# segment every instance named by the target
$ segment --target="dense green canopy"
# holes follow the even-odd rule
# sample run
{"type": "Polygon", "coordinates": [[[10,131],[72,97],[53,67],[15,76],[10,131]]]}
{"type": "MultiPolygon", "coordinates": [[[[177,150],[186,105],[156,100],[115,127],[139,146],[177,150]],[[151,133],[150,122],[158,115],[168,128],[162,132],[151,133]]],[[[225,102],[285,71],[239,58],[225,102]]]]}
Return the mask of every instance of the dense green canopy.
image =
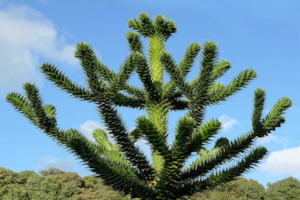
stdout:
{"type": "Polygon", "coordinates": [[[0,168],[0,199],[3,200],[70,200],[121,200],[130,199],[129,196],[125,197],[120,193],[107,186],[103,185],[103,181],[95,176],[86,176],[82,178],[76,173],[66,172],[56,169],[51,169],[42,171],[38,174],[33,171],[23,171],[19,173],[16,173],[8,169],[0,168]]]}
{"type": "MultiPolygon", "coordinates": [[[[7,169],[0,168],[0,200],[39,200],[43,199],[52,200],[127,200],[131,199],[129,195],[125,196],[121,193],[115,191],[110,187],[104,185],[102,180],[93,176],[80,177],[76,173],[66,172],[53,168],[39,172],[39,174],[32,171],[24,171],[17,173],[7,169]]],[[[237,180],[233,181],[225,187],[219,187],[203,193],[197,193],[189,198],[192,200],[280,200],[284,199],[293,200],[298,200],[300,195],[300,181],[291,177],[271,184],[269,183],[266,189],[256,181],[252,179],[248,180],[244,178],[238,178],[237,180]]]]}

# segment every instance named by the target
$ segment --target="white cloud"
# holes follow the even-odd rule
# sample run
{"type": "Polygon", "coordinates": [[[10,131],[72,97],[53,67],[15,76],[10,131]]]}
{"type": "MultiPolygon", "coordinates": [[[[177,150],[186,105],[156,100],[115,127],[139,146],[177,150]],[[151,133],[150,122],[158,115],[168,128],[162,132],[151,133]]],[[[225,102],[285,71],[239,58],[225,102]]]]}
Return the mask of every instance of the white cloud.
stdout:
{"type": "Polygon", "coordinates": [[[272,152],[265,162],[259,167],[264,171],[266,171],[273,174],[283,174],[291,176],[296,176],[294,177],[300,178],[300,145],[299,147],[281,150],[281,151],[272,152]]]}
{"type": "Polygon", "coordinates": [[[223,114],[219,117],[219,119],[222,124],[222,129],[223,131],[232,130],[235,125],[240,125],[240,122],[237,120],[228,116],[229,115],[223,114]]]}
{"type": "Polygon", "coordinates": [[[93,134],[94,130],[99,129],[106,130],[104,126],[103,126],[99,123],[95,121],[91,120],[89,120],[85,122],[79,127],[80,132],[81,132],[91,141],[95,141],[94,136],[93,138],[93,134]]]}
{"type": "Polygon", "coordinates": [[[40,81],[41,76],[37,69],[39,64],[39,59],[42,58],[59,61],[73,65],[77,63],[77,60],[73,57],[75,46],[73,45],[66,44],[63,36],[59,34],[54,25],[51,21],[42,16],[42,14],[35,10],[27,6],[13,4],[5,5],[0,3],[0,86],[0,92],[7,92],[15,89],[16,88],[20,88],[20,85],[26,81],[40,81]]]}

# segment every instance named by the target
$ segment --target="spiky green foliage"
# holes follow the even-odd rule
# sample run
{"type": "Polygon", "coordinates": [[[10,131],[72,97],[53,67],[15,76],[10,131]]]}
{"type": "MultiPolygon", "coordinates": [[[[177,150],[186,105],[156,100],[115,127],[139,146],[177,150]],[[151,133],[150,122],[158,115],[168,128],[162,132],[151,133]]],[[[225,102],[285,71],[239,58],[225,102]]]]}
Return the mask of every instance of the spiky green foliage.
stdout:
{"type": "Polygon", "coordinates": [[[253,147],[257,138],[264,137],[281,125],[284,121],[283,113],[291,106],[291,100],[287,98],[280,99],[266,116],[262,115],[265,102],[265,91],[261,89],[256,90],[254,96],[254,108],[252,116],[252,127],[249,132],[230,142],[226,137],[217,139],[212,150],[207,150],[205,145],[211,142],[213,137],[221,130],[222,124],[216,119],[204,121],[207,106],[214,105],[226,100],[244,87],[256,77],[256,72],[252,69],[245,70],[238,75],[227,86],[215,81],[226,73],[231,67],[230,61],[224,60],[218,61],[218,47],[216,43],[208,41],[202,47],[197,42],[189,45],[181,61],[177,64],[171,54],[167,52],[165,43],[177,30],[174,22],[159,15],[153,21],[147,14],[143,13],[136,19],[131,19],[127,25],[134,30],[126,35],[129,45],[130,53],[117,73],[111,70],[97,58],[92,47],[85,43],[78,43],[75,56],[79,59],[83,69],[87,83],[87,87],[80,86],[70,80],[66,75],[53,65],[48,63],[41,66],[42,71],[50,81],[73,97],[96,104],[100,115],[106,126],[106,131],[98,129],[94,133],[95,143],[90,141],[82,134],[78,130],[72,129],[65,131],[57,126],[56,111],[54,105],[45,105],[40,96],[38,88],[33,83],[24,83],[26,96],[15,93],[8,94],[7,100],[36,126],[60,144],[76,155],[86,163],[92,171],[103,179],[106,184],[131,196],[143,199],[179,199],[229,182],[257,165],[268,151],[263,147],[253,147]],[[134,109],[144,109],[148,114],[140,117],[136,120],[136,128],[129,132],[115,107],[128,107],[134,109]],[[168,147],[168,113],[178,110],[186,110],[187,114],[180,118],[175,129],[175,138],[172,145],[168,147]],[[151,147],[153,159],[151,165],[141,149],[134,143],[141,138],[146,139],[151,147]],[[187,76],[199,55],[201,55],[200,74],[192,81],[187,80],[187,76]],[[136,87],[126,83],[133,72],[137,73],[144,87],[136,87]],[[149,39],[148,60],[145,54],[141,36],[149,39]],[[190,155],[199,155],[189,166],[186,162],[190,155]],[[172,77],[168,83],[164,81],[164,69],[172,77]],[[236,165],[229,165],[233,161],[237,161],[236,165]],[[115,139],[110,141],[108,135],[115,139]]]}

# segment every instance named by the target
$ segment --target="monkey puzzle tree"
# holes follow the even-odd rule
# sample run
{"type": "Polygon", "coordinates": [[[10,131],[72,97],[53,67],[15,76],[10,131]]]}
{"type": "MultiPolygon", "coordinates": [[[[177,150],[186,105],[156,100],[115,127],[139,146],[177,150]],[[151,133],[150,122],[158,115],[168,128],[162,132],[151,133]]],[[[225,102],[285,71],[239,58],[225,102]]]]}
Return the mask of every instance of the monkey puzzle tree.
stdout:
{"type": "Polygon", "coordinates": [[[256,165],[266,155],[267,151],[264,147],[253,147],[256,139],[267,135],[285,121],[283,115],[287,108],[291,106],[291,99],[285,98],[278,100],[267,116],[263,117],[262,113],[265,101],[265,92],[262,88],[256,90],[254,96],[254,106],[251,131],[232,141],[225,138],[219,138],[216,142],[213,149],[209,151],[204,148],[218,132],[221,128],[221,124],[216,118],[203,122],[206,107],[220,103],[243,88],[256,77],[256,71],[249,69],[243,71],[233,79],[227,86],[215,81],[231,68],[231,64],[225,60],[217,61],[218,52],[216,43],[208,41],[202,47],[197,43],[192,43],[187,49],[181,61],[177,64],[165,47],[165,43],[177,30],[174,22],[159,15],[153,20],[146,14],[141,14],[138,19],[131,19],[127,25],[136,32],[130,32],[126,35],[130,49],[130,54],[121,66],[119,72],[113,72],[97,58],[92,48],[86,43],[78,43],[75,55],[80,61],[89,87],[82,87],[73,82],[57,68],[53,65],[48,63],[41,66],[42,71],[51,82],[77,99],[95,103],[103,120],[107,127],[108,133],[99,129],[94,132],[96,143],[89,141],[79,130],[72,129],[65,131],[58,127],[56,119],[56,110],[54,106],[49,104],[43,104],[37,87],[31,83],[24,83],[25,97],[17,93],[8,94],[7,99],[15,108],[23,114],[35,125],[86,163],[93,172],[101,177],[107,185],[111,185],[115,189],[142,199],[171,199],[184,198],[196,192],[200,192],[231,181],[256,165]],[[115,107],[126,107],[145,110],[148,115],[139,117],[136,121],[136,128],[132,131],[128,131],[115,107]],[[188,110],[187,114],[179,119],[175,132],[175,139],[171,146],[167,145],[167,140],[169,132],[167,127],[169,111],[188,110]],[[149,162],[144,154],[135,143],[139,138],[145,138],[151,146],[152,152],[152,163],[149,162]],[[186,80],[187,75],[201,51],[200,75],[190,82],[186,80]],[[136,87],[126,83],[130,76],[135,71],[143,83],[143,87],[136,87]],[[149,39],[148,58],[144,51],[141,36],[149,39]],[[198,157],[187,167],[184,167],[192,153],[197,153],[198,157]],[[227,168],[219,167],[234,160],[238,163],[227,168]],[[171,78],[169,82],[164,81],[164,68],[171,78]],[[117,143],[111,143],[108,139],[107,134],[111,135],[117,143]]]}

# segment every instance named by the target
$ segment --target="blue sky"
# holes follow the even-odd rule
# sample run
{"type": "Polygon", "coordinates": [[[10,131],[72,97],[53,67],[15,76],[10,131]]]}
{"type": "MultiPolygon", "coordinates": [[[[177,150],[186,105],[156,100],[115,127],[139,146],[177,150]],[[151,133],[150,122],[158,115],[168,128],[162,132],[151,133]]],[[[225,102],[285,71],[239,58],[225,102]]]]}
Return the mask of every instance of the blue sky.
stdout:
{"type": "MultiPolygon", "coordinates": [[[[77,42],[87,42],[93,46],[101,60],[116,71],[129,53],[125,34],[130,30],[127,26],[127,20],[136,17],[142,12],[146,12],[153,16],[161,14],[175,21],[179,31],[167,42],[167,48],[179,62],[188,44],[195,42],[203,43],[207,40],[218,42],[221,59],[228,59],[233,67],[220,81],[227,83],[243,69],[254,68],[259,76],[245,89],[220,105],[209,108],[206,118],[219,118],[224,124],[224,128],[220,135],[232,139],[250,130],[254,90],[261,87],[267,91],[266,113],[279,98],[286,96],[292,98],[293,106],[286,114],[286,123],[270,136],[259,141],[268,148],[269,154],[261,165],[243,176],[255,179],[264,184],[292,176],[300,179],[300,139],[298,126],[300,117],[300,86],[299,82],[300,68],[300,5],[299,1],[222,1],[174,1],[152,1],[122,0],[100,1],[10,0],[0,0],[0,137],[0,166],[16,171],[29,170],[37,171],[51,167],[56,167],[70,171],[75,171],[83,175],[89,174],[88,170],[77,160],[31,124],[5,101],[6,93],[13,91],[22,92],[22,84],[26,81],[36,82],[46,103],[54,104],[57,108],[59,125],[63,128],[78,128],[89,137],[94,129],[103,126],[94,105],[73,99],[47,81],[39,71],[39,66],[46,61],[55,64],[75,81],[81,84],[85,84],[81,69],[73,54],[77,42]]],[[[144,112],[120,109],[128,128],[134,127],[134,120],[144,112]]],[[[177,118],[183,113],[172,113],[170,117],[170,128],[174,128],[177,118]]],[[[199,60],[189,78],[193,78],[199,67],[199,60]]],[[[133,82],[138,83],[133,76],[133,82]]]]}

